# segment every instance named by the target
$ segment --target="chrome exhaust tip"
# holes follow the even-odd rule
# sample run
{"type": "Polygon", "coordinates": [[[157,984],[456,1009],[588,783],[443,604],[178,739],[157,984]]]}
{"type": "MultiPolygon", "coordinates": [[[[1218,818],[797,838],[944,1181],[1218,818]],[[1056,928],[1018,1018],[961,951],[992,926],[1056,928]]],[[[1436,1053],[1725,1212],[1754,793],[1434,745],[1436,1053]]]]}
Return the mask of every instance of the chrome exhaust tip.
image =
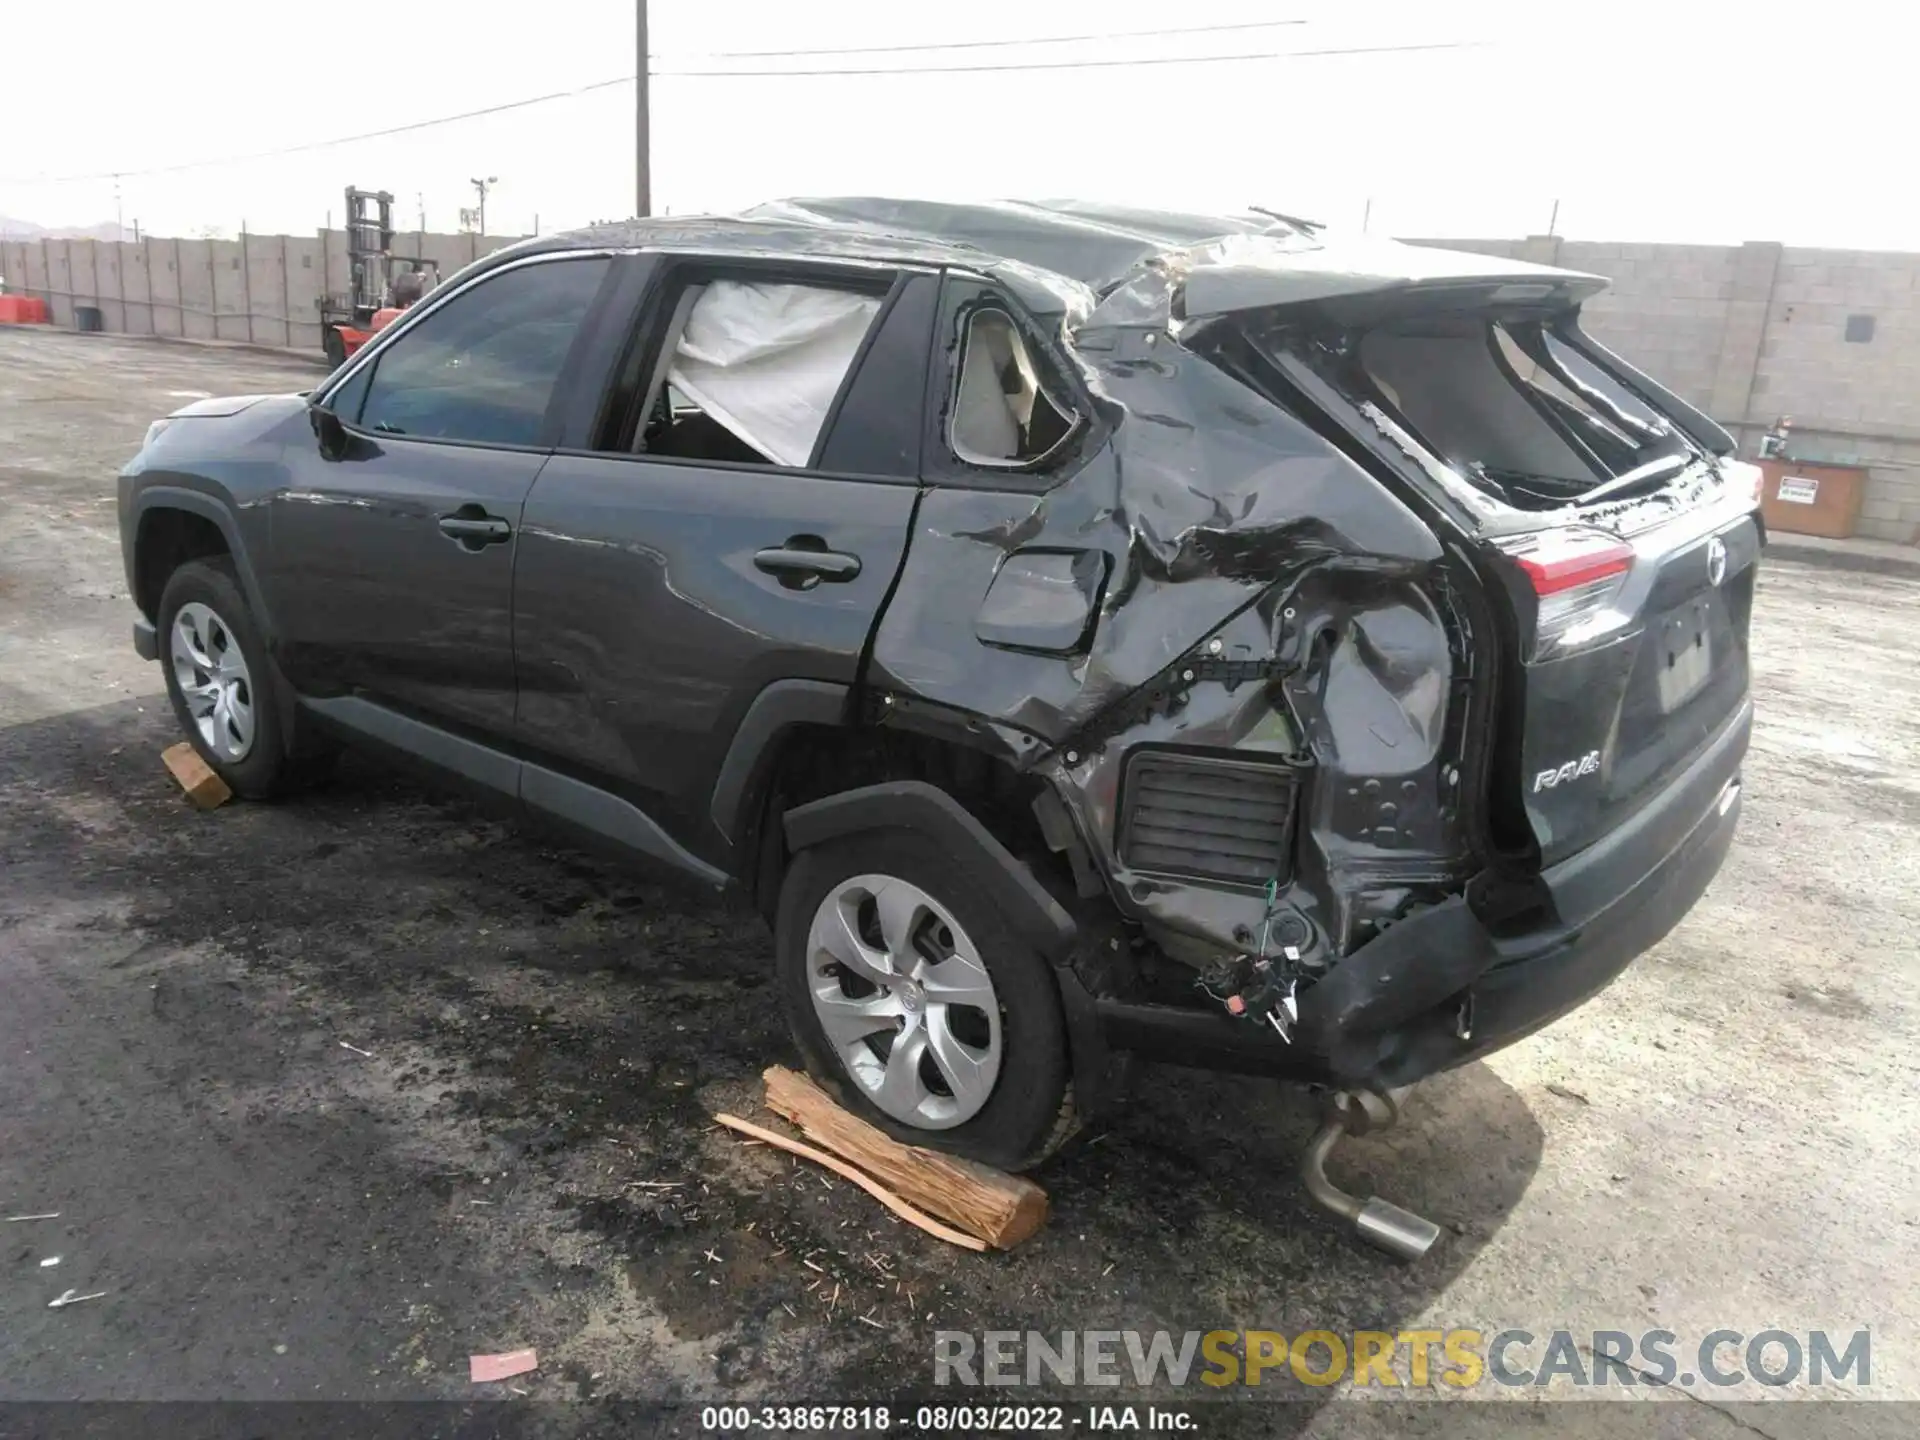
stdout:
{"type": "Polygon", "coordinates": [[[1399,1260],[1410,1263],[1423,1257],[1438,1240],[1441,1232],[1436,1224],[1378,1197],[1370,1197],[1361,1208],[1354,1222],[1355,1233],[1363,1240],[1399,1260]]]}
{"type": "Polygon", "coordinates": [[[1309,1144],[1302,1163],[1302,1182],[1315,1203],[1350,1225],[1358,1238],[1405,1263],[1420,1259],[1437,1243],[1441,1232],[1436,1224],[1376,1196],[1364,1201],[1336,1187],[1326,1175],[1325,1162],[1339,1140],[1350,1133],[1364,1133],[1365,1128],[1382,1128],[1396,1119],[1402,1091],[1391,1094],[1383,1104],[1369,1103],[1369,1097],[1336,1096],[1329,1119],[1309,1144]],[[1349,1116],[1361,1121],[1351,1129],[1349,1116]]]}

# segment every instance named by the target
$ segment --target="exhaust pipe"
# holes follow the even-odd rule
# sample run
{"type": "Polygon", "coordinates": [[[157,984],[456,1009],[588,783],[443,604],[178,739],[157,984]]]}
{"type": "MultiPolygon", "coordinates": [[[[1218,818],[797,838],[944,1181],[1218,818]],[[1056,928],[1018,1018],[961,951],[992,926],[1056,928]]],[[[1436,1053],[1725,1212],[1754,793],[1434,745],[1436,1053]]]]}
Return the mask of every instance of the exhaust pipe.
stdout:
{"type": "Polygon", "coordinates": [[[1387,1092],[1341,1092],[1334,1097],[1329,1118],[1310,1143],[1302,1161],[1302,1180],[1311,1198],[1324,1209],[1349,1224],[1359,1238],[1402,1261],[1411,1262],[1424,1256],[1439,1239],[1439,1226],[1377,1196],[1364,1201],[1339,1189],[1329,1180],[1324,1166],[1336,1143],[1345,1136],[1388,1127],[1396,1121],[1404,1089],[1387,1092]]]}

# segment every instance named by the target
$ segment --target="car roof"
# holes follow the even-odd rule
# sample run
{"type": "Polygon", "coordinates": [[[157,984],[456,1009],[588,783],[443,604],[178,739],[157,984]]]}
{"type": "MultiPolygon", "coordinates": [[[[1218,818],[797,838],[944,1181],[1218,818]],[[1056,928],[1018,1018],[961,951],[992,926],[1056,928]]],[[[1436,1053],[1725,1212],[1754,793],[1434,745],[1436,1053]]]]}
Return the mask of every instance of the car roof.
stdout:
{"type": "Polygon", "coordinates": [[[779,259],[797,256],[870,264],[960,268],[985,273],[1009,285],[1023,302],[1043,314],[1089,309],[1096,297],[1090,286],[1069,274],[967,243],[964,239],[882,224],[833,219],[797,208],[799,202],[775,202],[740,215],[652,217],[612,222],[523,241],[487,257],[496,262],[537,253],[582,249],[625,248],[682,251],[725,256],[779,259]]]}
{"type": "Polygon", "coordinates": [[[1067,200],[949,202],[875,197],[816,197],[772,201],[733,216],[654,217],[605,224],[522,242],[498,256],[579,248],[658,248],[744,256],[802,255],[867,263],[961,267],[1008,282],[1024,303],[1041,312],[1084,311],[1151,260],[1177,256],[1187,282],[1202,281],[1222,310],[1425,284],[1442,279],[1554,279],[1580,295],[1605,285],[1599,278],[1510,259],[1410,245],[1369,236],[1334,237],[1317,226],[1274,214],[1211,215],[1067,200]]]}

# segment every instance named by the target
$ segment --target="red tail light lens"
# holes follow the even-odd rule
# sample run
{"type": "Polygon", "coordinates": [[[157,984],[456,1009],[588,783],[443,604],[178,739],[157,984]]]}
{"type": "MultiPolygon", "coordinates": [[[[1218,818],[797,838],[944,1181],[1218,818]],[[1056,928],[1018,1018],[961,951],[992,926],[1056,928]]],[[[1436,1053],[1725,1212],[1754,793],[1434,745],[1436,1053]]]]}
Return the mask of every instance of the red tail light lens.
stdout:
{"type": "Polygon", "coordinates": [[[1537,595],[1547,597],[1624,574],[1632,566],[1633,552],[1630,547],[1605,535],[1584,536],[1580,532],[1562,531],[1539,537],[1543,543],[1537,548],[1514,557],[1529,578],[1537,595]]]}
{"type": "Polygon", "coordinates": [[[1765,476],[1761,468],[1746,461],[1724,460],[1722,464],[1728,490],[1745,498],[1752,507],[1759,508],[1763,497],[1765,476]]]}
{"type": "Polygon", "coordinates": [[[1632,618],[1615,603],[1634,562],[1634,549],[1604,532],[1569,527],[1524,538],[1509,548],[1509,554],[1527,577],[1538,599],[1533,654],[1540,658],[1576,649],[1611,636],[1632,618]]]}

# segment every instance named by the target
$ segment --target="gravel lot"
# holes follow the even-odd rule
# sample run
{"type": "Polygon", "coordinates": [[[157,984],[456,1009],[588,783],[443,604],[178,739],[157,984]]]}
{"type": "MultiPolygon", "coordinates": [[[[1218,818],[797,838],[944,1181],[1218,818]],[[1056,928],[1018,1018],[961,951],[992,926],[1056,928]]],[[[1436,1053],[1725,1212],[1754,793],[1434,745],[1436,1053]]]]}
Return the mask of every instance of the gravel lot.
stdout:
{"type": "MultiPolygon", "coordinates": [[[[759,921],[650,876],[604,867],[362,760],[299,803],[191,811],[157,759],[176,736],[157,670],[131,652],[112,481],[151,419],[197,395],[308,387],[319,370],[260,353],[0,328],[0,1123],[0,1214],[60,1211],[58,1220],[0,1225],[0,1399],[465,1399],[511,1392],[466,1383],[467,1354],[537,1345],[542,1368],[514,1384],[539,1399],[850,1400],[928,1384],[934,1329],[1527,1327],[1873,1331],[1872,1397],[1920,1400],[1920,1033],[1914,996],[1920,901],[1920,585],[1778,562],[1766,570],[1755,638],[1760,713],[1740,843],[1704,905],[1595,1003],[1513,1050],[1421,1087],[1400,1130],[1346,1148],[1335,1168],[1447,1227],[1433,1255],[1404,1269],[1356,1247],[1306,1203],[1292,1172],[1315,1115],[1308,1098],[1272,1084],[1169,1069],[1142,1072],[1131,1106],[1040,1175],[1056,1210],[1043,1235],[1012,1256],[970,1257],[907,1231],[854,1191],[707,1125],[713,1109],[750,1110],[762,1065],[788,1056],[759,921]],[[69,1286],[104,1298],[56,1311],[46,1302],[69,1286]]],[[[1728,1406],[1749,1388],[1674,1399],[1692,1436],[1822,1434],[1806,1406],[1728,1406]]],[[[1269,1432],[1386,1435],[1428,1422],[1336,1391],[1260,1422],[1269,1432]]],[[[1820,1407],[1862,1428],[1881,1407],[1820,1407]]]]}

